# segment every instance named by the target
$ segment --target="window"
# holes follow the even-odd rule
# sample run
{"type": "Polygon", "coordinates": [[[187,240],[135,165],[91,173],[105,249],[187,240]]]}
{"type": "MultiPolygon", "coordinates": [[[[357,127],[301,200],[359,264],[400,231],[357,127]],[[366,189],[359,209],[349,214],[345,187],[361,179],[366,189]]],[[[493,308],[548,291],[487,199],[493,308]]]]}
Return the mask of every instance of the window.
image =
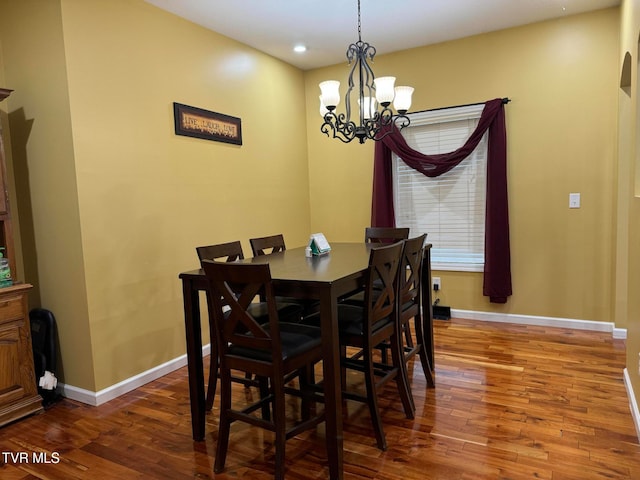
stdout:
{"type": "MultiPolygon", "coordinates": [[[[438,177],[429,178],[407,166],[397,155],[393,154],[394,205],[397,227],[410,227],[412,236],[426,232],[428,242],[432,244],[431,257],[432,267],[439,270],[480,271],[484,270],[484,242],[485,218],[487,142],[485,135],[473,153],[450,171],[438,177]]],[[[463,145],[477,126],[484,104],[422,112],[410,115],[411,125],[402,131],[410,147],[425,154],[449,153],[463,145]]]]}

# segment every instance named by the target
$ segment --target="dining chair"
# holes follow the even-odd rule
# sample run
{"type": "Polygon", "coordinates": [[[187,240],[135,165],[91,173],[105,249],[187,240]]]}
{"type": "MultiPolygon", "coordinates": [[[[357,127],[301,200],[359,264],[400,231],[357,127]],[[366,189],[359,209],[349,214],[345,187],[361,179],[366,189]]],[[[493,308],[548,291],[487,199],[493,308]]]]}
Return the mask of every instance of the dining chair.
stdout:
{"type": "MultiPolygon", "coordinates": [[[[406,370],[410,360],[418,354],[428,384],[432,385],[434,380],[425,348],[422,324],[423,320],[422,299],[422,270],[424,254],[424,247],[427,234],[424,234],[404,241],[404,247],[399,269],[398,296],[399,304],[398,313],[401,334],[399,338],[401,342],[402,351],[406,370]],[[411,321],[413,319],[414,334],[412,334],[411,321]],[[415,334],[416,341],[412,340],[415,334]]],[[[377,348],[386,349],[390,346],[384,343],[376,346],[377,348]]],[[[387,356],[383,354],[382,359],[386,360],[387,356]]]]}
{"type": "Polygon", "coordinates": [[[284,238],[282,234],[278,234],[269,236],[253,238],[250,239],[250,243],[254,256],[257,256],[280,252],[286,250],[284,238]]]}
{"type": "Polygon", "coordinates": [[[278,318],[269,265],[226,263],[203,260],[202,265],[212,292],[207,298],[209,303],[210,319],[214,324],[217,336],[220,361],[221,398],[220,415],[214,473],[221,473],[224,469],[229,442],[231,424],[237,420],[275,432],[275,479],[284,480],[286,440],[324,421],[324,408],[311,414],[311,404],[321,399],[311,379],[313,365],[322,360],[321,333],[319,328],[298,323],[283,322],[278,318]],[[260,379],[268,379],[269,393],[249,405],[232,403],[231,370],[239,370],[250,372],[260,379]],[[291,400],[284,394],[291,394],[301,399],[299,420],[293,427],[287,427],[287,406],[291,400]],[[268,308],[268,320],[264,322],[253,316],[249,307],[257,296],[263,297],[268,308]],[[266,407],[271,410],[271,415],[259,417],[255,412],[266,407]],[[285,381],[296,372],[300,381],[289,383],[285,388],[285,381]],[[229,307],[228,315],[223,312],[223,307],[229,307]]]}
{"type": "MultiPolygon", "coordinates": [[[[424,254],[424,249],[427,233],[413,238],[405,240],[402,258],[400,266],[399,287],[399,310],[400,324],[404,334],[405,348],[405,363],[422,350],[424,344],[422,328],[422,273],[424,254]],[[413,344],[410,322],[413,318],[416,340],[416,345],[413,344]]],[[[420,354],[424,370],[431,372],[427,361],[425,365],[426,355],[420,354]]]]}
{"type": "MultiPolygon", "coordinates": [[[[251,238],[250,243],[254,257],[286,251],[286,246],[283,234],[276,234],[270,236],[251,238]]],[[[318,311],[319,309],[320,302],[316,300],[302,299],[290,297],[283,297],[279,296],[275,299],[279,302],[294,303],[299,305],[303,310],[302,316],[308,316],[318,311]]]]}
{"type": "MultiPolygon", "coordinates": [[[[243,249],[240,241],[233,241],[225,243],[196,247],[196,251],[201,264],[203,260],[209,260],[227,262],[233,262],[244,259],[243,249]]],[[[218,353],[213,326],[210,322],[209,327],[211,349],[209,375],[205,404],[207,410],[211,410],[213,406],[218,376],[218,353]]],[[[277,306],[279,316],[284,321],[297,322],[301,319],[303,312],[302,307],[295,303],[279,302],[277,306]]],[[[263,321],[268,318],[267,306],[262,302],[254,302],[249,307],[253,316],[263,321]]],[[[250,374],[243,377],[233,377],[234,381],[245,384],[247,386],[259,386],[256,382],[252,380],[250,374]]]]}
{"type": "MultiPolygon", "coordinates": [[[[341,353],[341,365],[343,369],[343,398],[365,403],[369,409],[378,448],[386,451],[387,445],[377,399],[379,389],[393,378],[407,418],[414,418],[414,403],[409,389],[404,360],[399,337],[400,331],[397,296],[399,277],[398,273],[404,243],[398,242],[393,244],[372,248],[370,254],[369,264],[365,278],[364,303],[361,307],[342,303],[338,305],[338,323],[341,353]],[[345,376],[348,369],[364,373],[366,394],[350,389],[345,376]],[[375,346],[388,341],[392,359],[391,364],[374,361],[375,346]],[[354,354],[349,354],[348,347],[355,347],[359,351],[354,354]]],[[[315,314],[303,320],[303,324],[318,325],[320,321],[319,314],[315,314]]]]}

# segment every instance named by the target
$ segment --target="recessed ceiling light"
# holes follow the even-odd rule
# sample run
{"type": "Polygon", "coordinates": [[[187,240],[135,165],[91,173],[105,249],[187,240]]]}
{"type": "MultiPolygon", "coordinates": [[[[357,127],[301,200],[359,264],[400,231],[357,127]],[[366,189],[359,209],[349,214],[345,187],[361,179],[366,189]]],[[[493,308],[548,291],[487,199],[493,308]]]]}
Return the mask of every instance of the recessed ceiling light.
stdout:
{"type": "Polygon", "coordinates": [[[307,47],[304,45],[298,45],[294,46],[294,52],[298,53],[302,53],[307,51],[307,47]]]}

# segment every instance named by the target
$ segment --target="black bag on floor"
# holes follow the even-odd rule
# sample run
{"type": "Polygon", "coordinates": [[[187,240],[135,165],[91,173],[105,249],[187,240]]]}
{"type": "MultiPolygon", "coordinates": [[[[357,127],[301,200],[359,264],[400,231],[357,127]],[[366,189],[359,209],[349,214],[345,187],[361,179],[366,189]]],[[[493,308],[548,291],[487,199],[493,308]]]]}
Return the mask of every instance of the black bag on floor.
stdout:
{"type": "Polygon", "coordinates": [[[43,406],[47,406],[55,402],[57,397],[55,386],[57,382],[55,378],[57,357],[56,344],[57,337],[56,328],[56,321],[52,312],[48,310],[40,308],[34,308],[29,313],[36,382],[38,385],[38,391],[43,399],[43,406]],[[40,386],[41,380],[44,376],[47,380],[44,386],[40,386]]]}

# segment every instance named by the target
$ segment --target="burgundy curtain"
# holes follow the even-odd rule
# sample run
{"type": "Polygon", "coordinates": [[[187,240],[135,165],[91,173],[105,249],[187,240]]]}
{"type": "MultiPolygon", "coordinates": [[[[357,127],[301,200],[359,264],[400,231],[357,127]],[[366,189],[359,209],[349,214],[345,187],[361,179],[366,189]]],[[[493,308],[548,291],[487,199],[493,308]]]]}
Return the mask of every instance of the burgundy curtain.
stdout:
{"type": "Polygon", "coordinates": [[[507,195],[506,154],[506,131],[503,99],[497,98],[486,103],[477,127],[465,144],[454,152],[432,155],[425,155],[410,148],[399,131],[395,130],[375,144],[372,210],[371,225],[381,227],[395,227],[395,217],[393,207],[393,194],[391,152],[395,153],[409,166],[429,177],[436,177],[452,169],[473,152],[484,134],[488,130],[488,145],[485,236],[485,262],[483,294],[490,297],[490,301],[496,303],[506,303],[507,299],[512,293],[510,263],[510,251],[507,195]]]}

